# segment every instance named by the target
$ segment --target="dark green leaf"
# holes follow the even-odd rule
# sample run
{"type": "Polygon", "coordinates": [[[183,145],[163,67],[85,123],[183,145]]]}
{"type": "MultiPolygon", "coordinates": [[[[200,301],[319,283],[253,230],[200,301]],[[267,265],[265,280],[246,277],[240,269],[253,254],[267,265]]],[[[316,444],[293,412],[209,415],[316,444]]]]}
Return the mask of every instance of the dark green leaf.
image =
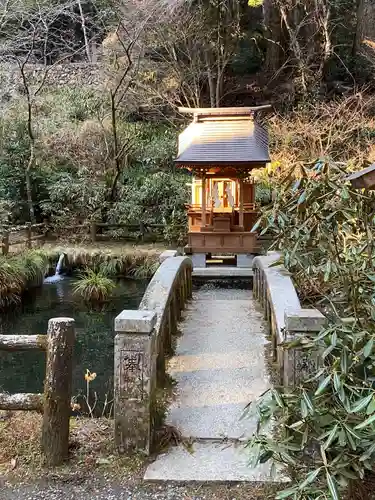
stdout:
{"type": "Polygon", "coordinates": [[[335,391],[336,390],[339,393],[341,389],[342,385],[342,382],[338,373],[336,371],[333,378],[335,391]]]}
{"type": "Polygon", "coordinates": [[[299,485],[299,489],[302,490],[308,485],[312,483],[319,475],[322,469],[322,467],[308,473],[304,481],[299,485]]]}
{"type": "Polygon", "coordinates": [[[304,390],[303,392],[303,397],[306,404],[309,410],[313,415],[314,412],[314,406],[310,398],[306,392],[304,390]]]}
{"type": "Polygon", "coordinates": [[[367,406],[366,414],[369,415],[370,415],[375,412],[375,397],[373,397],[368,407],[367,406]]]}
{"type": "Polygon", "coordinates": [[[363,349],[363,353],[366,358],[369,357],[372,352],[373,347],[374,343],[374,340],[372,339],[370,339],[366,344],[363,349]]]}
{"type": "Polygon", "coordinates": [[[279,407],[283,408],[284,407],[284,403],[281,396],[277,390],[274,390],[272,393],[279,407]]]}
{"type": "Polygon", "coordinates": [[[375,452],[375,442],[360,458],[359,460],[361,461],[368,460],[375,452]]]}
{"type": "Polygon", "coordinates": [[[359,412],[368,406],[373,397],[372,394],[369,394],[369,395],[356,402],[356,404],[352,407],[351,412],[351,413],[355,413],[359,412]]]}
{"type": "Polygon", "coordinates": [[[297,205],[299,205],[305,202],[307,193],[306,194],[306,190],[302,192],[298,199],[297,205]]]}
{"type": "Polygon", "coordinates": [[[326,472],[327,482],[327,483],[331,496],[333,500],[339,500],[335,479],[330,475],[328,471],[326,472]]]}
{"type": "Polygon", "coordinates": [[[273,452],[271,451],[266,451],[261,455],[259,459],[259,463],[264,464],[262,463],[266,463],[269,459],[271,459],[273,455],[273,452]]]}
{"type": "Polygon", "coordinates": [[[366,427],[372,424],[375,420],[375,414],[373,414],[363,422],[354,427],[355,430],[358,430],[366,427]]]}
{"type": "Polygon", "coordinates": [[[295,495],[296,491],[295,487],[291,489],[283,490],[276,495],[275,500],[282,500],[288,498],[295,495]]]}
{"type": "Polygon", "coordinates": [[[329,434],[326,442],[324,443],[323,447],[326,451],[330,445],[334,440],[334,439],[338,437],[337,434],[338,428],[338,424],[336,424],[329,434]]]}
{"type": "Polygon", "coordinates": [[[304,400],[301,400],[301,414],[303,418],[305,418],[307,417],[309,413],[308,408],[304,400]]]}
{"type": "Polygon", "coordinates": [[[323,393],[326,388],[330,382],[331,380],[331,375],[329,375],[320,383],[318,388],[315,393],[316,397],[317,396],[323,393]]]}
{"type": "Polygon", "coordinates": [[[341,358],[340,362],[341,366],[341,371],[345,374],[347,374],[347,354],[345,349],[344,349],[341,354],[341,358]]]}
{"type": "Polygon", "coordinates": [[[322,357],[324,360],[335,348],[335,346],[331,345],[323,352],[322,357]]]}

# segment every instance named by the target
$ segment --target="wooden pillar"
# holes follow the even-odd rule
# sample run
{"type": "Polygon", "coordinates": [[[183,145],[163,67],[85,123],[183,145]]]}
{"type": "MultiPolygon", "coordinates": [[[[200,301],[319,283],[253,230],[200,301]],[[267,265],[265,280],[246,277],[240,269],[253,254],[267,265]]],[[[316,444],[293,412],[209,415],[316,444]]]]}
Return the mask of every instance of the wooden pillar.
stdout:
{"type": "Polygon", "coordinates": [[[97,226],[95,222],[92,222],[91,225],[90,229],[91,235],[91,241],[92,243],[96,242],[97,226]]]}
{"type": "Polygon", "coordinates": [[[239,181],[239,226],[243,228],[244,224],[244,190],[243,181],[241,178],[239,181]]]}
{"type": "Polygon", "coordinates": [[[32,242],[31,237],[32,239],[32,228],[31,223],[27,223],[26,232],[27,241],[26,242],[26,246],[29,250],[32,246],[32,242]]]}
{"type": "Polygon", "coordinates": [[[204,228],[206,225],[206,178],[205,173],[202,178],[202,219],[201,228],[204,228]]]}
{"type": "Polygon", "coordinates": [[[6,256],[9,252],[9,231],[8,233],[7,231],[3,233],[2,238],[2,254],[6,256]]]}
{"type": "Polygon", "coordinates": [[[250,203],[255,203],[255,183],[253,182],[250,186],[250,199],[247,201],[250,203]]]}

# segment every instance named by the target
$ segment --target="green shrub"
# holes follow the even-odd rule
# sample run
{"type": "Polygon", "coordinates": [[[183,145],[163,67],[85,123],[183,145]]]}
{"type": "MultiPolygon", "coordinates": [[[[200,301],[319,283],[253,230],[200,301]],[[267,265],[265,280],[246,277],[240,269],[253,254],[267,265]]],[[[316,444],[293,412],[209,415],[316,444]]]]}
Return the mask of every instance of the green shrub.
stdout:
{"type": "Polygon", "coordinates": [[[114,282],[109,278],[103,275],[102,273],[88,269],[82,273],[76,281],[73,288],[73,293],[82,297],[86,302],[101,303],[106,302],[111,296],[116,286],[114,282]]]}
{"type": "Polygon", "coordinates": [[[296,388],[275,388],[261,400],[258,406],[260,430],[251,441],[257,462],[276,461],[289,468],[293,481],[292,486],[277,495],[278,499],[309,500],[328,498],[356,498],[367,499],[374,477],[375,441],[375,315],[374,304],[375,260],[374,247],[375,233],[374,192],[353,189],[346,179],[348,173],[342,165],[320,161],[313,165],[304,166],[298,179],[288,175],[272,207],[264,211],[260,223],[265,231],[271,232],[276,240],[275,246],[283,252],[283,262],[297,284],[301,299],[319,308],[327,317],[328,326],[317,335],[303,335],[283,348],[304,350],[306,359],[318,359],[319,363],[315,370],[300,374],[302,379],[296,388]],[[271,437],[267,431],[271,422],[277,422],[278,433],[271,437]]]}

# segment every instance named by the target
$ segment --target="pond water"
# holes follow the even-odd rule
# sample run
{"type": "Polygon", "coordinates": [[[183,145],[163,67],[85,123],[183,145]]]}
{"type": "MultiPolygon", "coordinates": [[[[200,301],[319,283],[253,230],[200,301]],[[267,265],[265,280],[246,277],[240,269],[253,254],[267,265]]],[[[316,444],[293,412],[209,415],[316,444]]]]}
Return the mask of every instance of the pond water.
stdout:
{"type": "MultiPolygon", "coordinates": [[[[97,378],[91,384],[92,390],[97,392],[101,402],[107,393],[111,398],[113,383],[113,359],[114,319],[118,313],[125,309],[137,309],[147,285],[147,280],[125,280],[119,281],[113,299],[101,310],[94,310],[89,307],[72,293],[73,278],[66,278],[55,283],[46,284],[41,288],[33,290],[26,296],[21,307],[0,315],[0,334],[39,334],[46,333],[49,319],[53,317],[73,317],[76,322],[76,343],[74,356],[73,379],[73,395],[83,393],[86,389],[86,383],[84,377],[87,369],[97,373],[97,378]]],[[[45,373],[45,353],[35,351],[14,353],[0,352],[0,391],[13,393],[20,392],[42,392],[45,373]]]]}

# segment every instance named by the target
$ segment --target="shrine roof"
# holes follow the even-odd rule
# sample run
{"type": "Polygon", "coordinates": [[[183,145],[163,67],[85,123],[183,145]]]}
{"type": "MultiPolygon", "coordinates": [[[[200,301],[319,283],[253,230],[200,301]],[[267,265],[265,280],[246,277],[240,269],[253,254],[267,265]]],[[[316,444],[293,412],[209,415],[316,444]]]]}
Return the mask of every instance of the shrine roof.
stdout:
{"type": "Polygon", "coordinates": [[[205,108],[197,110],[190,110],[194,115],[194,121],[180,134],[178,155],[175,161],[177,165],[184,166],[224,165],[233,166],[247,166],[258,163],[268,163],[270,160],[268,146],[268,133],[254,118],[254,111],[260,108],[205,108]]]}

